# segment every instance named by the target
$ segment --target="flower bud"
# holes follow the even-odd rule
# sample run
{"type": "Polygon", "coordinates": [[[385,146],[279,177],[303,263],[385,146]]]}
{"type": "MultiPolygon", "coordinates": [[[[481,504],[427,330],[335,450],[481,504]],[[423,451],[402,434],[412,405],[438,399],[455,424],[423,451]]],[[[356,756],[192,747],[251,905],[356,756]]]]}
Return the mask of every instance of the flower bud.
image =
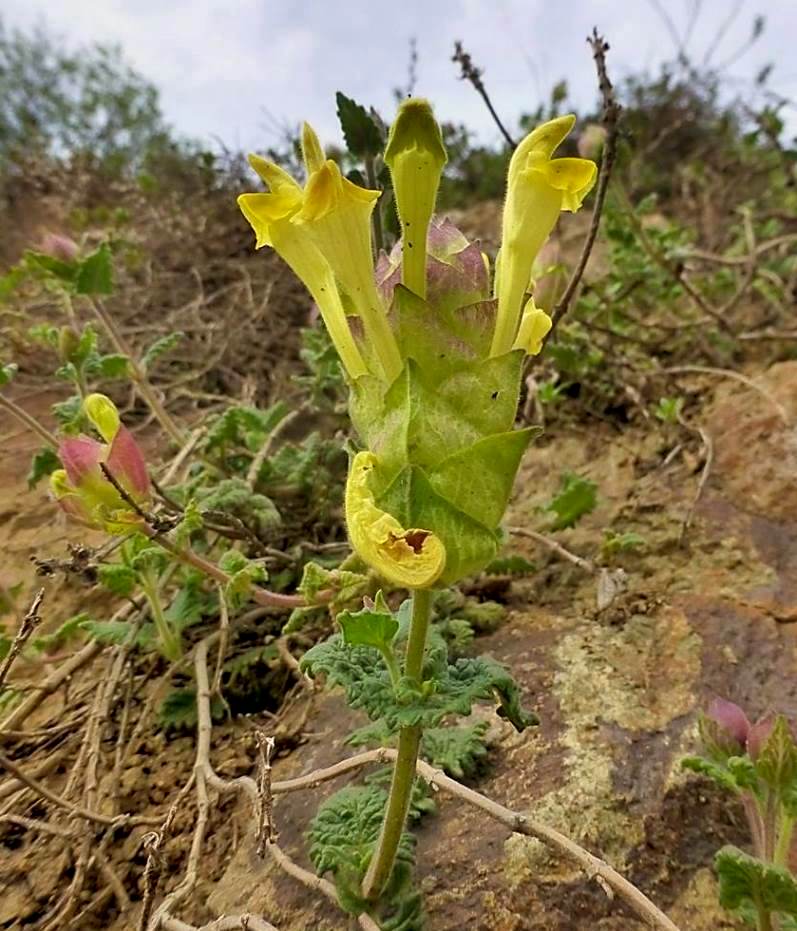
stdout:
{"type": "Polygon", "coordinates": [[[79,253],[79,247],[72,239],[64,235],[48,232],[44,236],[41,242],[40,249],[41,252],[61,261],[70,263],[75,261],[78,257],[79,253]]]}

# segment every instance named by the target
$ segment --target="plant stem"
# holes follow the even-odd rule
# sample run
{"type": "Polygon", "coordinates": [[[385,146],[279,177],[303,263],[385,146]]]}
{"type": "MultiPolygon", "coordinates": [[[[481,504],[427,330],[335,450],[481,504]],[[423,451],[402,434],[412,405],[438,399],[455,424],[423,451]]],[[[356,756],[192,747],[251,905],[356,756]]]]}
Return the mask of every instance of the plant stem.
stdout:
{"type": "MultiPolygon", "coordinates": [[[[420,726],[402,728],[399,732],[398,748],[384,820],[374,854],[363,882],[363,894],[367,900],[376,900],[384,889],[392,872],[408,812],[414,781],[422,731],[420,726]]],[[[404,672],[417,686],[421,685],[424,656],[431,611],[431,592],[427,590],[416,590],[413,594],[413,603],[404,672]]]]}
{"type": "MultiPolygon", "coordinates": [[[[166,537],[148,528],[145,532],[149,538],[172,554],[183,563],[197,569],[205,575],[224,586],[231,581],[231,576],[214,563],[187,547],[182,547],[176,544],[166,537]]],[[[274,606],[286,608],[305,607],[309,603],[301,596],[273,592],[253,585],[251,592],[251,599],[264,606],[274,606]]],[[[323,603],[325,599],[319,596],[318,603],[323,603]]],[[[320,596],[326,594],[322,592],[320,596]]]]}
{"type": "Polygon", "coordinates": [[[794,819],[785,814],[781,816],[780,823],[778,827],[778,835],[773,860],[775,865],[788,868],[788,862],[795,821],[794,819]]]}
{"type": "Polygon", "coordinates": [[[138,391],[150,408],[154,415],[170,438],[181,448],[185,442],[185,436],[161,402],[148,379],[146,373],[119,331],[112,317],[99,301],[89,299],[90,306],[95,315],[102,325],[117,351],[128,358],[130,369],[131,377],[138,391]]]}
{"type": "Polygon", "coordinates": [[[757,904],[757,909],[758,913],[757,920],[757,927],[758,931],[774,931],[772,920],[771,912],[763,906],[757,904]]]}
{"type": "Polygon", "coordinates": [[[37,420],[14,402],[0,393],[0,407],[5,409],[36,434],[49,446],[53,448],[58,448],[58,439],[37,420]]]}
{"type": "Polygon", "coordinates": [[[140,579],[143,591],[148,601],[160,644],[163,657],[174,663],[182,657],[182,647],[180,635],[172,627],[165,615],[160,597],[157,575],[151,570],[141,573],[140,579]]]}

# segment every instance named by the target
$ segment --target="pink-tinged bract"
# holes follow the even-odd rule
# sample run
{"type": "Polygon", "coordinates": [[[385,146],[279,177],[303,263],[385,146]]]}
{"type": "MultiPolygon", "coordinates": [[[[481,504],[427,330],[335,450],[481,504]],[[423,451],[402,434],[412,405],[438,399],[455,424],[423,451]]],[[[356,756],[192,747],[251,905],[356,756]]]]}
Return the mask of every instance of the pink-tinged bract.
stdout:
{"type": "Polygon", "coordinates": [[[742,709],[737,705],[727,700],[718,698],[712,701],[708,709],[708,717],[715,723],[738,745],[741,751],[745,746],[751,726],[749,719],[742,709]]]}

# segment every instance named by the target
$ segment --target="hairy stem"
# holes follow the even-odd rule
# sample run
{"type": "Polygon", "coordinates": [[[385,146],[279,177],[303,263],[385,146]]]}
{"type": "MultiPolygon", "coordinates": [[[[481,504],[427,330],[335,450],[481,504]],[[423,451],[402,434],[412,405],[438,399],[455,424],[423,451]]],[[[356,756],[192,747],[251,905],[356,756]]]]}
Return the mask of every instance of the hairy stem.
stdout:
{"type": "Polygon", "coordinates": [[[148,570],[140,576],[142,588],[150,607],[150,612],[158,634],[159,643],[163,656],[171,662],[177,661],[182,656],[182,646],[179,632],[172,627],[164,612],[159,589],[157,574],[152,570],[148,570]]]}
{"type": "Polygon", "coordinates": [[[112,317],[99,301],[90,300],[91,309],[103,327],[117,351],[128,358],[131,377],[140,395],[148,405],[156,418],[165,431],[178,447],[182,447],[186,439],[181,430],[163,405],[149,381],[145,371],[120,333],[112,317]]]}
{"type": "MultiPolygon", "coordinates": [[[[152,540],[172,554],[183,563],[197,569],[208,577],[223,585],[228,584],[232,577],[217,565],[189,548],[179,546],[163,535],[156,532],[149,528],[144,531],[152,540]]],[[[253,586],[251,592],[252,600],[263,606],[275,606],[285,608],[303,607],[307,605],[307,601],[301,596],[284,594],[253,586]]],[[[319,603],[324,603],[326,592],[321,592],[318,599],[319,603]]]]}
{"type": "MultiPolygon", "coordinates": [[[[377,899],[386,885],[392,872],[408,812],[415,776],[422,731],[420,726],[401,728],[399,733],[398,748],[385,815],[376,849],[363,883],[363,893],[366,899],[373,901],[377,899]]],[[[413,603],[404,672],[406,676],[420,686],[422,679],[423,663],[431,610],[431,592],[427,590],[416,590],[413,595],[413,603]]]]}

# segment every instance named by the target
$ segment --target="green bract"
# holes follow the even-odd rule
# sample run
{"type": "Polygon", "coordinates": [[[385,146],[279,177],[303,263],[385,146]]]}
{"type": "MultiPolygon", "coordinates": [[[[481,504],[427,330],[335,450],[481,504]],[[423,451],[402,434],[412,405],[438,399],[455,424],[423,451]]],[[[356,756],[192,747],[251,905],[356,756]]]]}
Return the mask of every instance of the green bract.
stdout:
{"type": "Polygon", "coordinates": [[[346,497],[346,516],[351,545],[366,564],[394,585],[415,590],[447,585],[481,570],[495,558],[501,543],[500,525],[523,453],[537,430],[514,430],[524,358],[539,351],[552,322],[530,297],[532,264],[562,210],[576,211],[595,180],[595,163],[582,159],[553,159],[552,154],[573,126],[574,117],[559,118],[535,129],[519,146],[510,166],[499,271],[492,282],[487,258],[448,221],[433,218],[437,189],[448,156],[428,102],[414,98],[401,105],[383,157],[391,172],[402,237],[389,256],[382,253],[375,267],[369,247],[369,222],[380,191],[369,191],[342,177],[308,125],[303,130],[303,151],[308,178],[303,188],[276,166],[254,156],[251,162],[271,193],[242,195],[239,202],[261,245],[272,245],[303,280],[316,301],[350,381],[350,415],[364,447],[351,461],[346,497]]]}

